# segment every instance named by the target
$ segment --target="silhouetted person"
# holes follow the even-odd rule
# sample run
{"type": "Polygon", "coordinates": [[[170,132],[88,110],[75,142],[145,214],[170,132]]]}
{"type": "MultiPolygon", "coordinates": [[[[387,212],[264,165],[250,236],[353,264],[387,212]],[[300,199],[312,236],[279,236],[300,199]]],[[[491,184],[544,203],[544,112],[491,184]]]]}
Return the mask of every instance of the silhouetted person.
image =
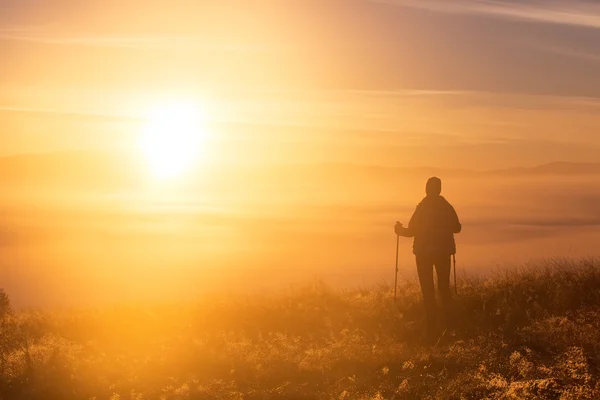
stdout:
{"type": "Polygon", "coordinates": [[[415,256],[426,314],[429,339],[432,339],[435,331],[436,312],[433,273],[434,265],[436,270],[438,279],[438,288],[446,319],[449,318],[449,306],[452,300],[450,286],[451,256],[456,253],[454,234],[461,232],[462,228],[455,210],[451,204],[441,195],[442,183],[438,177],[433,177],[428,180],[426,187],[426,196],[417,207],[409,223],[408,229],[398,222],[395,227],[395,234],[406,237],[414,237],[413,252],[415,256]]]}

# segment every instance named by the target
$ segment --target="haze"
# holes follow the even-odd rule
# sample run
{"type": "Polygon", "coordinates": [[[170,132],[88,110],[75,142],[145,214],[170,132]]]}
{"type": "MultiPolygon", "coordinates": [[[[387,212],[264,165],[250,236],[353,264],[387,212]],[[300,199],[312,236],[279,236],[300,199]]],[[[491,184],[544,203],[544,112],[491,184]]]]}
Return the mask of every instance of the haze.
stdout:
{"type": "MultiPolygon", "coordinates": [[[[369,285],[393,278],[396,219],[406,222],[424,193],[425,179],[436,174],[444,180],[444,194],[455,206],[465,227],[458,239],[460,269],[474,273],[539,258],[596,256],[600,233],[600,78],[600,5],[587,1],[337,1],[161,1],[68,1],[0,0],[0,178],[3,186],[0,204],[0,282],[16,305],[94,304],[110,301],[157,301],[194,297],[210,291],[255,291],[320,279],[337,286],[369,285]],[[164,127],[156,115],[175,106],[173,126],[164,127]],[[180,111],[190,108],[201,117],[201,128],[187,121],[180,111]],[[172,138],[191,127],[202,139],[172,138]],[[149,131],[159,134],[149,147],[142,144],[149,131]]],[[[401,250],[404,279],[412,279],[414,265],[408,240],[401,250]]]]}

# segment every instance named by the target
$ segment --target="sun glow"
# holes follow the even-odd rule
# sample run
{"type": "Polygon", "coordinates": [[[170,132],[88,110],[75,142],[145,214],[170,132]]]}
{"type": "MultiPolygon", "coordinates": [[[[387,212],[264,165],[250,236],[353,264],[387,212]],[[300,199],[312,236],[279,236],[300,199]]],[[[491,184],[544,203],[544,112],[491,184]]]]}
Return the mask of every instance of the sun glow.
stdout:
{"type": "Polygon", "coordinates": [[[155,109],[148,117],[142,132],[141,147],[147,161],[155,176],[160,179],[167,179],[177,177],[189,169],[199,158],[206,135],[206,130],[204,126],[200,108],[192,103],[172,103],[155,109]]]}

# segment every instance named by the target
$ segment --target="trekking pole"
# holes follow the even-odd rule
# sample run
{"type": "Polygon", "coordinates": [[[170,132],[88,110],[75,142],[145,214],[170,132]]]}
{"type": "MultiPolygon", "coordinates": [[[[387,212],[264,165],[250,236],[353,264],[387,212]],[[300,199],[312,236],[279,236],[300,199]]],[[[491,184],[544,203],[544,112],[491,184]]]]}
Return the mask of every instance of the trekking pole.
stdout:
{"type": "Polygon", "coordinates": [[[454,253],[453,257],[454,273],[454,281],[455,291],[455,295],[458,296],[457,286],[456,269],[456,256],[454,253]]]}
{"type": "Polygon", "coordinates": [[[394,303],[396,303],[397,295],[397,284],[398,270],[398,266],[399,246],[399,239],[400,237],[397,233],[397,238],[396,255],[395,274],[394,294],[394,303]]]}

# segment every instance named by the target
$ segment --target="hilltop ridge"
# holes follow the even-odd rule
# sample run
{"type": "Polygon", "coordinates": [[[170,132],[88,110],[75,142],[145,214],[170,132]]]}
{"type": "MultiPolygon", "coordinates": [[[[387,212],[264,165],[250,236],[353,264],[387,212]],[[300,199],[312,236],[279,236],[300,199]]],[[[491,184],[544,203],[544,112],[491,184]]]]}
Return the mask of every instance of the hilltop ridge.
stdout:
{"type": "MultiPolygon", "coordinates": [[[[371,164],[351,163],[326,163],[252,164],[244,165],[244,169],[254,169],[259,170],[275,166],[289,172],[324,171],[335,173],[379,174],[383,175],[396,174],[427,175],[443,174],[447,176],[483,176],[487,175],[502,176],[527,176],[561,174],[565,175],[580,174],[600,174],[600,162],[596,163],[571,162],[566,161],[555,161],[547,163],[528,167],[518,166],[507,168],[486,170],[449,168],[425,166],[391,166],[371,164]]],[[[140,159],[124,151],[117,152],[105,151],[63,151],[43,153],[27,153],[0,157],[0,176],[9,177],[13,174],[33,175],[38,174],[47,176],[51,173],[71,174],[88,170],[104,170],[112,172],[118,168],[140,168],[140,159]]],[[[213,165],[213,168],[224,170],[235,168],[235,166],[213,165]]]]}
{"type": "Polygon", "coordinates": [[[11,311],[6,294],[0,292],[0,318],[3,324],[1,354],[0,393],[1,398],[60,398],[64,399],[123,398],[306,399],[331,399],[358,400],[430,398],[435,399],[547,399],[592,400],[600,397],[600,291],[600,266],[596,260],[550,260],[538,266],[504,272],[484,280],[460,277],[452,327],[439,331],[439,340],[431,346],[422,340],[423,320],[418,283],[401,282],[395,304],[390,286],[339,291],[320,283],[276,294],[256,294],[252,296],[205,298],[193,304],[125,306],[91,311],[65,310],[59,312],[11,311]]]}

